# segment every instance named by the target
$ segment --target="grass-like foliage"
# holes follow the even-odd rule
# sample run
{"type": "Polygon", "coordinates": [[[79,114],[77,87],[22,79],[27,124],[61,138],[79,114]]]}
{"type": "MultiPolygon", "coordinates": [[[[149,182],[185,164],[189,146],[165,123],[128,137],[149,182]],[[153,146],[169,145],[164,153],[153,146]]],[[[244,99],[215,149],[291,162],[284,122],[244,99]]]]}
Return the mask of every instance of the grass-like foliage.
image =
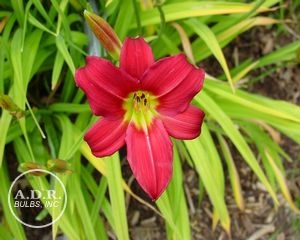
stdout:
{"type": "MultiPolygon", "coordinates": [[[[233,147],[252,170],[273,199],[274,207],[278,204],[277,193],[281,192],[291,208],[299,213],[286,184],[284,162],[292,160],[281,148],[276,138],[277,132],[300,144],[300,108],[290,103],[271,99],[248,92],[240,88],[240,82],[252,71],[282,61],[296,61],[300,40],[285,46],[258,59],[247,59],[234,68],[229,68],[222,49],[242,33],[257,26],[280,25],[282,14],[277,13],[281,0],[258,0],[247,3],[240,1],[177,1],[100,0],[90,3],[85,0],[53,0],[49,1],[29,0],[0,0],[0,93],[2,110],[0,120],[0,200],[3,217],[0,227],[0,239],[26,239],[23,225],[16,220],[9,210],[7,195],[12,180],[8,168],[13,160],[15,168],[33,163],[37,166],[47,166],[48,161],[63,168],[56,173],[65,185],[68,196],[66,210],[60,219],[52,225],[53,240],[58,233],[62,233],[70,239],[108,239],[108,226],[116,237],[123,240],[130,239],[126,207],[125,194],[129,194],[164,219],[168,239],[191,239],[189,213],[183,182],[183,163],[185,162],[198,173],[200,193],[204,187],[213,207],[213,227],[220,223],[229,234],[230,230],[230,216],[225,200],[225,183],[230,182],[234,198],[238,207],[243,210],[245,206],[233,147]],[[196,64],[210,57],[216,60],[225,73],[221,76],[206,75],[204,88],[195,98],[193,103],[205,111],[206,116],[201,135],[197,139],[185,141],[174,141],[173,178],[166,192],[157,200],[155,208],[133,192],[122,176],[120,153],[101,159],[93,156],[88,146],[83,140],[83,136],[89,126],[95,121],[82,91],[75,86],[74,75],[76,68],[83,66],[87,55],[108,56],[89,30],[83,17],[84,8],[96,12],[108,21],[122,41],[125,37],[142,35],[151,45],[156,59],[184,51],[190,62],[196,64]],[[55,159],[66,161],[65,165],[55,159]]],[[[58,189],[57,183],[44,176],[28,178],[33,189],[40,187],[58,189]]],[[[53,219],[59,215],[61,209],[48,209],[53,219]]]]}

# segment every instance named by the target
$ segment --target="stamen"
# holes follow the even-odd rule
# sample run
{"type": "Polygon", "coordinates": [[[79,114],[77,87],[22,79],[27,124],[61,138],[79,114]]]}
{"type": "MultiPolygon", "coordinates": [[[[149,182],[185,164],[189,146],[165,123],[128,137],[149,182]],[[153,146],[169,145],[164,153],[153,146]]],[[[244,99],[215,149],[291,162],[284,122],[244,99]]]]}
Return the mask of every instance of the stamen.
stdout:
{"type": "Polygon", "coordinates": [[[128,97],[125,101],[123,106],[126,111],[125,118],[124,116],[125,121],[131,121],[135,124],[137,128],[145,128],[150,125],[154,117],[158,114],[156,110],[156,108],[158,104],[158,102],[154,96],[150,93],[146,91],[137,91],[128,95],[128,97]]]}

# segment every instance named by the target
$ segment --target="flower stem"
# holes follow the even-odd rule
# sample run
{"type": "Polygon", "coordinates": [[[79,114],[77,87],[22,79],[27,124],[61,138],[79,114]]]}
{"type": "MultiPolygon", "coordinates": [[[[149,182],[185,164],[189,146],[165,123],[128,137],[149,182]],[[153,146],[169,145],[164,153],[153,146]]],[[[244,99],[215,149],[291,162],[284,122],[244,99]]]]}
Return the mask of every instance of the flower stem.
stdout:
{"type": "Polygon", "coordinates": [[[157,5],[157,8],[159,12],[160,16],[161,23],[160,30],[158,34],[158,38],[156,39],[158,39],[162,36],[165,26],[166,21],[165,20],[165,16],[162,8],[161,5],[157,5]]]}
{"type": "Polygon", "coordinates": [[[136,19],[137,27],[138,35],[141,36],[143,35],[143,31],[142,29],[140,16],[139,11],[136,0],[132,0],[134,10],[136,19]]]}

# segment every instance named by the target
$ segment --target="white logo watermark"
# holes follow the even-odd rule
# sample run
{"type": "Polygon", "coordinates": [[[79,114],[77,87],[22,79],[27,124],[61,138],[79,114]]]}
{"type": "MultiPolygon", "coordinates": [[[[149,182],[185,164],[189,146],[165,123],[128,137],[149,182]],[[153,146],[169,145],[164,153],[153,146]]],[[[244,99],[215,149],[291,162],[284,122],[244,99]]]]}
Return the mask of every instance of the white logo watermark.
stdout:
{"type": "Polygon", "coordinates": [[[53,173],[49,171],[42,169],[32,169],[34,170],[29,170],[19,175],[13,182],[10,187],[8,194],[8,201],[10,210],[13,215],[19,222],[28,227],[35,228],[44,228],[49,226],[59,220],[63,213],[66,207],[67,199],[67,195],[65,187],[62,181],[53,173]],[[26,191],[20,189],[14,192],[13,193],[13,188],[21,177],[27,174],[38,173],[36,172],[40,172],[44,173],[49,174],[55,178],[58,182],[61,187],[58,194],[55,190],[47,189],[38,189],[26,191]],[[62,209],[59,215],[49,223],[42,225],[34,225],[29,223],[24,220],[20,219],[15,213],[13,208],[21,210],[25,208],[31,208],[38,209],[38,215],[42,210],[44,208],[49,209],[58,208],[62,209]],[[11,195],[14,200],[14,204],[12,207],[11,200],[11,195]]]}

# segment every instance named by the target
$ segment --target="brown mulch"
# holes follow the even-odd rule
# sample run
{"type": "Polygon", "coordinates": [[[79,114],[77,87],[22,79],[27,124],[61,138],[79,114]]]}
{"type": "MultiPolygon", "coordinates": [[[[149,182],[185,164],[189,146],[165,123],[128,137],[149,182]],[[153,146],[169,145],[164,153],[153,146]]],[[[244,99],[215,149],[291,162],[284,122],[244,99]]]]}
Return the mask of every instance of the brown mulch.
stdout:
{"type": "MultiPolygon", "coordinates": [[[[278,209],[275,209],[271,198],[265,190],[264,186],[260,183],[249,168],[239,156],[236,160],[240,163],[238,167],[245,203],[245,210],[241,211],[237,206],[233,198],[228,178],[226,179],[228,188],[226,190],[226,201],[231,219],[231,239],[244,240],[242,239],[257,240],[265,240],[269,239],[280,240],[297,240],[300,235],[299,229],[294,228],[293,221],[298,217],[290,209],[281,195],[278,195],[280,205],[278,209]]],[[[192,239],[199,240],[226,240],[230,238],[224,230],[219,226],[213,231],[212,228],[212,206],[207,196],[205,196],[203,201],[199,204],[197,199],[199,194],[198,181],[198,176],[194,169],[190,168],[186,168],[185,172],[184,183],[185,191],[187,198],[191,225],[192,239]]],[[[132,199],[129,208],[128,217],[130,225],[130,232],[132,239],[140,240],[145,239],[154,240],[165,239],[165,232],[163,220],[145,206],[141,206],[141,204],[132,199]]],[[[300,174],[298,171],[298,175],[293,178],[291,182],[292,190],[295,194],[300,195],[300,174]]],[[[298,160],[298,165],[294,167],[300,168],[300,164],[298,160]]],[[[139,186],[133,186],[135,189],[139,186]]]]}

